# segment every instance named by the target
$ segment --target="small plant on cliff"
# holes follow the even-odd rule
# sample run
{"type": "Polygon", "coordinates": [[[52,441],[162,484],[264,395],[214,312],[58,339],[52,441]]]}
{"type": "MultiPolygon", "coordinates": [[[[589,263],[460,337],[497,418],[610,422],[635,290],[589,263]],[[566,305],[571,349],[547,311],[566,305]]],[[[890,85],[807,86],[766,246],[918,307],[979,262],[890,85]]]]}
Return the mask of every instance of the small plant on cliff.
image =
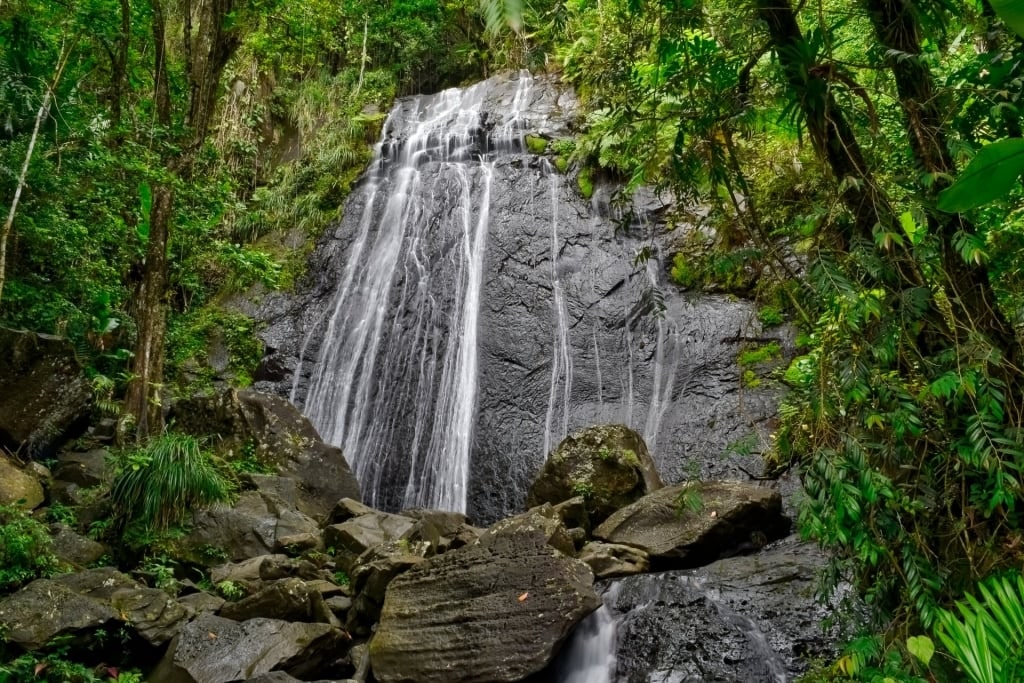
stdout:
{"type": "Polygon", "coordinates": [[[228,500],[232,490],[231,484],[213,464],[194,437],[172,433],[167,433],[152,439],[144,449],[130,454],[124,459],[111,487],[111,497],[115,518],[119,527],[125,530],[132,528],[138,531],[161,531],[181,521],[190,510],[228,500]]]}
{"type": "Polygon", "coordinates": [[[244,597],[245,593],[244,589],[237,583],[230,580],[224,580],[217,584],[217,590],[224,599],[231,601],[236,601],[244,597]]]}
{"type": "Polygon", "coordinates": [[[33,579],[51,574],[57,569],[58,561],[52,551],[52,541],[44,524],[31,517],[21,507],[0,505],[0,593],[13,590],[33,579]]]}

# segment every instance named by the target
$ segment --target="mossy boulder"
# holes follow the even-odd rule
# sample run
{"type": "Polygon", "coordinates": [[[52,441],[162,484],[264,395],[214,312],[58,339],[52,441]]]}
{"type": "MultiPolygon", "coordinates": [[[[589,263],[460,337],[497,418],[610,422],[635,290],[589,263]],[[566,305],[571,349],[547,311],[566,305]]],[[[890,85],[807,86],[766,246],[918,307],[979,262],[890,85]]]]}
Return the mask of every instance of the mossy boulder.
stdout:
{"type": "Polygon", "coordinates": [[[531,507],[547,503],[557,504],[579,496],[583,498],[592,526],[597,525],[617,510],[662,487],[662,483],[641,435],[623,425],[599,425],[586,428],[569,436],[551,453],[530,489],[526,503],[531,507]]]}
{"type": "Polygon", "coordinates": [[[45,500],[45,495],[42,485],[34,475],[17,465],[13,460],[0,453],[0,505],[19,505],[29,511],[42,505],[45,500]]]}

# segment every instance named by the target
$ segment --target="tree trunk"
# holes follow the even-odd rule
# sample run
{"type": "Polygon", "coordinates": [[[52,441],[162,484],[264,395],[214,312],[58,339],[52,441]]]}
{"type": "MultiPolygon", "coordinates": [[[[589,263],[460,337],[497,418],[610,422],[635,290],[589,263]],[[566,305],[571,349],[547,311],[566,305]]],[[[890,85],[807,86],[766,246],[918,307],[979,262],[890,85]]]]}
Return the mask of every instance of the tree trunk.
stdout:
{"type": "Polygon", "coordinates": [[[138,337],[134,348],[132,376],[125,399],[125,412],[134,419],[134,437],[139,442],[163,430],[162,390],[166,323],[166,299],[168,266],[167,249],[173,202],[173,194],[170,187],[160,184],[154,187],[150,219],[150,228],[142,280],[136,290],[133,303],[138,337]]]}
{"type": "MultiPolygon", "coordinates": [[[[133,422],[134,438],[140,442],[163,429],[162,391],[166,321],[166,297],[168,266],[167,249],[173,210],[173,189],[168,185],[159,182],[153,189],[150,223],[143,275],[133,297],[134,314],[137,328],[137,337],[133,352],[131,378],[127,389],[123,417],[133,422]]],[[[171,107],[167,73],[166,20],[162,1],[154,0],[152,26],[154,45],[154,98],[157,123],[168,128],[171,122],[171,107]]]]}
{"type": "Polygon", "coordinates": [[[42,122],[48,117],[54,93],[61,79],[71,53],[77,40],[77,38],[65,47],[60,55],[52,83],[46,85],[41,105],[37,112],[33,130],[19,176],[14,195],[8,214],[0,233],[0,303],[2,303],[2,298],[6,277],[7,247],[20,199],[27,180],[27,175],[42,122]]]}
{"type": "MultiPolygon", "coordinates": [[[[192,129],[192,148],[197,148],[206,138],[220,92],[220,84],[225,66],[240,44],[241,38],[239,31],[229,29],[228,15],[235,9],[233,0],[200,0],[197,11],[199,16],[198,31],[187,38],[187,65],[190,90],[189,109],[185,124],[192,129]]],[[[186,30],[191,33],[191,18],[186,23],[186,30]]],[[[187,10],[191,14],[191,1],[187,10]]]]}
{"type": "Polygon", "coordinates": [[[854,230],[846,235],[847,241],[855,237],[872,241],[875,226],[880,224],[889,229],[894,222],[893,213],[884,195],[877,189],[852,128],[837,103],[831,89],[834,76],[830,66],[814,63],[804,58],[806,45],[789,0],[756,0],[758,16],[767,24],[771,40],[792,92],[797,97],[812,142],[818,153],[827,163],[842,188],[842,199],[854,217],[854,230]]]}
{"type": "MultiPolygon", "coordinates": [[[[879,41],[887,50],[886,61],[893,74],[906,122],[910,144],[915,158],[925,171],[937,177],[929,190],[934,195],[949,183],[947,178],[955,172],[955,164],[948,150],[943,109],[929,68],[921,58],[920,29],[911,3],[907,0],[864,0],[879,41]]],[[[943,266],[948,281],[957,329],[954,333],[957,343],[964,343],[973,332],[981,331],[1012,364],[1019,355],[1019,346],[1012,328],[1000,310],[986,270],[982,265],[967,263],[954,247],[957,232],[975,233],[975,227],[961,216],[933,213],[929,220],[929,227],[942,238],[943,266]]]]}

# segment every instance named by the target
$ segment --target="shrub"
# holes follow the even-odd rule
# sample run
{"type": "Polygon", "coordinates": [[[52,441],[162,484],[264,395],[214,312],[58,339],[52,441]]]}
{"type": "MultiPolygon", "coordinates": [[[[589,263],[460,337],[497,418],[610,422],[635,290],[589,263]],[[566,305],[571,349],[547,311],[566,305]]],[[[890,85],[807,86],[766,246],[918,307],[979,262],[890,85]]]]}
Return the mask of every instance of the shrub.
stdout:
{"type": "Polygon", "coordinates": [[[201,449],[199,443],[194,437],[172,433],[168,433],[153,438],[143,450],[128,454],[116,475],[111,490],[114,515],[120,528],[136,526],[146,531],[161,531],[181,521],[187,511],[227,500],[232,492],[232,486],[201,449]]]}
{"type": "Polygon", "coordinates": [[[48,575],[57,569],[58,561],[52,551],[52,541],[44,524],[31,517],[22,509],[16,506],[0,506],[0,591],[9,591],[17,588],[33,579],[48,575]]]}

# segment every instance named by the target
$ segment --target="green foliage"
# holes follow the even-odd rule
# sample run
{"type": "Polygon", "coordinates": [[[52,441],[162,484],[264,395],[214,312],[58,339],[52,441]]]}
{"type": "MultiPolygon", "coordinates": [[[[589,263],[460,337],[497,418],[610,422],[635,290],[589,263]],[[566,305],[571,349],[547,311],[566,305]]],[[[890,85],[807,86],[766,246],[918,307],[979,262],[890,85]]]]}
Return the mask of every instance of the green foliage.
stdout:
{"type": "Polygon", "coordinates": [[[232,601],[236,601],[245,596],[245,590],[238,584],[230,580],[225,580],[220,582],[216,585],[216,589],[221,596],[227,600],[232,601]]]}
{"type": "Polygon", "coordinates": [[[169,322],[167,338],[170,350],[167,374],[177,379],[177,384],[182,394],[191,395],[211,388],[218,371],[207,361],[212,356],[223,354],[227,373],[237,386],[246,386],[252,383],[252,375],[262,356],[262,344],[257,337],[254,321],[243,314],[225,312],[214,305],[198,308],[181,315],[172,316],[169,322]]]}
{"type": "Polygon", "coordinates": [[[239,453],[228,459],[228,464],[236,474],[246,473],[255,474],[275,474],[277,471],[273,464],[266,462],[258,456],[255,442],[250,440],[244,444],[239,453]]]}
{"type": "Polygon", "coordinates": [[[542,137],[528,134],[525,137],[527,148],[532,154],[540,155],[545,153],[548,149],[549,144],[547,139],[542,137]]]}
{"type": "Polygon", "coordinates": [[[592,498],[595,492],[592,483],[588,481],[574,481],[571,490],[574,496],[580,496],[588,500],[592,498]]]}
{"type": "Polygon", "coordinates": [[[60,523],[72,527],[77,526],[77,516],[74,510],[66,505],[58,501],[54,501],[46,509],[47,520],[51,522],[60,523]]]}
{"type": "Polygon", "coordinates": [[[348,574],[344,571],[338,571],[334,572],[333,576],[334,582],[340,586],[346,586],[350,585],[350,578],[348,574]]]}
{"type": "Polygon", "coordinates": [[[150,576],[154,587],[165,591],[172,595],[177,595],[182,587],[176,576],[176,561],[164,555],[150,556],[144,559],[139,568],[141,572],[150,576]]]}
{"type": "Polygon", "coordinates": [[[981,599],[969,595],[956,605],[957,612],[942,610],[939,615],[937,632],[939,639],[957,661],[972,683],[1009,683],[1024,679],[1024,574],[1018,573],[994,577],[982,582],[977,587],[981,599]]]}
{"type": "Polygon", "coordinates": [[[781,347],[779,343],[775,342],[769,342],[769,343],[749,348],[741,352],[737,360],[741,366],[749,366],[767,362],[778,358],[781,354],[781,347]]]}
{"type": "Polygon", "coordinates": [[[768,305],[760,308],[758,312],[758,317],[761,323],[766,327],[772,327],[780,325],[785,321],[784,315],[781,309],[776,306],[768,305]]]}
{"type": "Polygon", "coordinates": [[[941,193],[938,203],[938,209],[949,212],[961,212],[976,208],[1008,195],[1024,171],[1024,139],[1005,139],[984,146],[975,156],[970,163],[958,177],[955,183],[941,193]]]}
{"type": "Polygon", "coordinates": [[[144,449],[126,454],[113,481],[110,494],[115,517],[122,529],[135,529],[142,533],[163,531],[182,520],[193,510],[228,500],[232,491],[230,483],[215,466],[194,437],[173,433],[167,433],[153,438],[144,449]]]}
{"type": "Polygon", "coordinates": [[[594,190],[590,167],[582,167],[577,175],[577,185],[580,192],[584,198],[589,199],[592,197],[594,190]]]}
{"type": "Polygon", "coordinates": [[[16,589],[34,579],[50,575],[58,569],[58,561],[52,550],[52,540],[45,525],[32,517],[18,505],[0,506],[0,592],[7,592],[16,589]]]}
{"type": "Polygon", "coordinates": [[[676,505],[677,513],[681,515],[684,513],[698,514],[703,510],[704,506],[703,498],[697,487],[693,485],[689,485],[682,489],[676,501],[676,505]]]}

